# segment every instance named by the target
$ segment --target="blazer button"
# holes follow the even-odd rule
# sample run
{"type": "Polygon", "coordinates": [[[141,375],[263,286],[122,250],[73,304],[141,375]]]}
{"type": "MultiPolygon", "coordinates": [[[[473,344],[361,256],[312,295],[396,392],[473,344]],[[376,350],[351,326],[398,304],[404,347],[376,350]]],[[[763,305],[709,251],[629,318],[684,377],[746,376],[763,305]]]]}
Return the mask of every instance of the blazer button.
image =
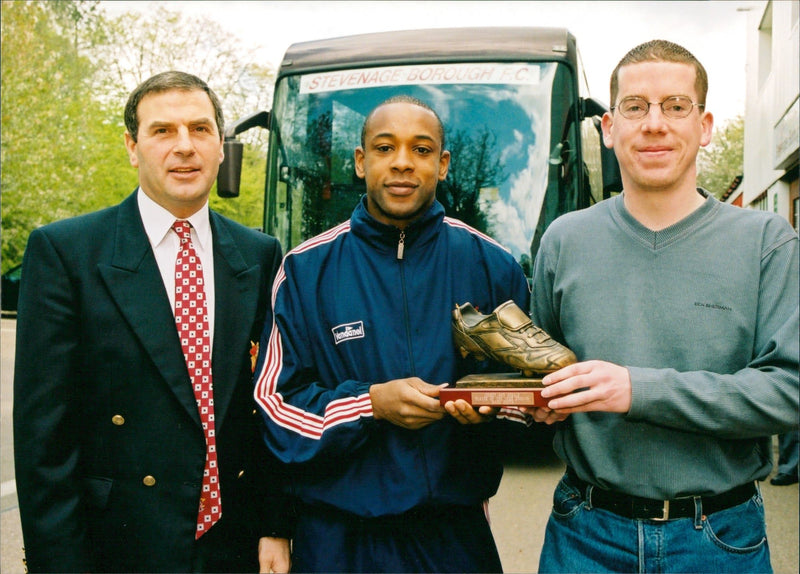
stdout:
{"type": "Polygon", "coordinates": [[[143,484],[146,486],[150,487],[155,485],[156,481],[154,477],[150,475],[148,475],[143,478],[143,484]]]}
{"type": "Polygon", "coordinates": [[[244,472],[244,470],[240,470],[237,476],[237,478],[241,478],[243,476],[244,472]]]}
{"type": "Polygon", "coordinates": [[[111,420],[114,425],[119,426],[124,425],[125,421],[124,417],[118,414],[113,416],[111,420]]]}

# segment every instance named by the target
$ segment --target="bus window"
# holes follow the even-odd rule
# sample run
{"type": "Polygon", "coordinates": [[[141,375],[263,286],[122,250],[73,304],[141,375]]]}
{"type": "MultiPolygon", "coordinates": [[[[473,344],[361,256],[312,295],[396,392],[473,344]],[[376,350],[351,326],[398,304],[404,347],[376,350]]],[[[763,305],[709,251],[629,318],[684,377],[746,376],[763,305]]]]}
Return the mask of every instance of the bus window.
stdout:
{"type": "Polygon", "coordinates": [[[267,214],[270,232],[278,237],[286,250],[348,219],[365,186],[353,173],[353,151],[359,143],[364,117],[376,104],[401,93],[421,99],[438,112],[445,126],[446,147],[453,154],[448,176],[436,193],[448,214],[499,240],[530,273],[531,241],[557,216],[578,206],[579,178],[585,174],[580,169],[575,84],[570,68],[556,62],[516,63],[455,63],[413,66],[396,66],[285,76],[277,84],[273,103],[267,214]]]}

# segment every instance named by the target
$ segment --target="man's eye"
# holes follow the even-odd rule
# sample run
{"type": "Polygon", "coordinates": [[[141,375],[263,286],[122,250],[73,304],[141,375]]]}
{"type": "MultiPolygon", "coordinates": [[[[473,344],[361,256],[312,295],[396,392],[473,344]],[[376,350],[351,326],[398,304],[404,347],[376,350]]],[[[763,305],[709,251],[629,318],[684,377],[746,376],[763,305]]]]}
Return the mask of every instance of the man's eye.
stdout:
{"type": "Polygon", "coordinates": [[[669,110],[675,112],[682,112],[689,108],[687,104],[681,101],[669,101],[666,105],[669,110]]]}
{"type": "Polygon", "coordinates": [[[376,150],[380,152],[387,152],[391,151],[391,146],[387,145],[378,145],[380,146],[376,146],[376,150]]]}
{"type": "Polygon", "coordinates": [[[428,148],[422,147],[418,147],[415,151],[421,155],[426,155],[431,153],[431,150],[428,148]]]}

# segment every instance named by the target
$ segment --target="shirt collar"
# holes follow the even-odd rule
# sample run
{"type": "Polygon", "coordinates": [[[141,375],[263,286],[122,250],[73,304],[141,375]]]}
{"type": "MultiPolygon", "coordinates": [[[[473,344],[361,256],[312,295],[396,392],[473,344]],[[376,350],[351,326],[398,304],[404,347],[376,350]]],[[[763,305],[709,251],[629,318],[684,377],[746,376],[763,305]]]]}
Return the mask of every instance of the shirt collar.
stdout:
{"type": "MultiPolygon", "coordinates": [[[[162,206],[157,204],[138,187],[137,200],[139,209],[147,237],[153,247],[161,243],[168,234],[177,218],[162,206]]],[[[194,228],[200,248],[204,250],[211,249],[211,230],[210,226],[208,201],[206,201],[202,208],[186,219],[194,228]]]]}

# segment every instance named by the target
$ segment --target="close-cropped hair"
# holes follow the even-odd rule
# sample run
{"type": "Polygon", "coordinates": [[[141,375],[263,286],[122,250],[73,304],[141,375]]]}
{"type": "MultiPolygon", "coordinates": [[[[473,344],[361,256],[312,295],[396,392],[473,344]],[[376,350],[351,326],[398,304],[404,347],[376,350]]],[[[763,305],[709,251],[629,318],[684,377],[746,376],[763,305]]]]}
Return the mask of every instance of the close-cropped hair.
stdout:
{"type": "Polygon", "coordinates": [[[647,62],[667,62],[688,64],[694,67],[696,74],[695,87],[699,104],[705,105],[708,89],[708,78],[705,68],[693,54],[683,47],[672,42],[656,39],[639,45],[628,52],[617,65],[611,76],[610,86],[611,106],[615,106],[619,88],[618,79],[619,71],[623,66],[647,62]]]}
{"type": "Polygon", "coordinates": [[[198,77],[188,73],[173,70],[154,75],[137,86],[130,95],[126,104],[124,114],[124,119],[127,131],[135,143],[138,138],[139,121],[138,116],[138,106],[143,98],[149,94],[162,93],[175,90],[187,92],[192,91],[203,91],[208,95],[214,109],[216,125],[221,139],[224,128],[224,120],[221,102],[217,96],[207,84],[198,77]]]}
{"type": "Polygon", "coordinates": [[[445,136],[443,124],[438,114],[431,106],[419,99],[409,95],[401,94],[390,97],[373,108],[366,117],[361,129],[361,145],[363,149],[365,145],[367,126],[372,117],[378,109],[386,105],[397,103],[408,103],[422,108],[431,112],[436,118],[438,125],[438,134],[440,138],[441,146],[440,152],[445,150],[445,136]]]}

